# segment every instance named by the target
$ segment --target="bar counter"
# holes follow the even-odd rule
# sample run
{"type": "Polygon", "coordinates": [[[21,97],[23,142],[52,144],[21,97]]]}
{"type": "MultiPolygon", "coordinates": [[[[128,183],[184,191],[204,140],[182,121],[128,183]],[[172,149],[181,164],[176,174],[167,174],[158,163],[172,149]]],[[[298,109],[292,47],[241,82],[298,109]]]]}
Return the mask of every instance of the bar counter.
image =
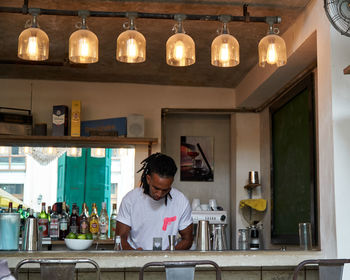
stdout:
{"type": "Polygon", "coordinates": [[[95,260],[102,269],[114,268],[112,269],[131,268],[139,268],[148,262],[171,261],[198,260],[210,260],[214,261],[221,267],[241,268],[268,267],[294,267],[303,260],[310,259],[316,259],[325,258],[324,253],[318,250],[306,251],[289,250],[291,251],[271,250],[247,251],[209,251],[207,252],[193,251],[114,251],[99,251],[35,251],[31,252],[17,251],[0,251],[0,259],[6,259],[10,268],[14,268],[20,260],[27,258],[89,258],[95,260]]]}

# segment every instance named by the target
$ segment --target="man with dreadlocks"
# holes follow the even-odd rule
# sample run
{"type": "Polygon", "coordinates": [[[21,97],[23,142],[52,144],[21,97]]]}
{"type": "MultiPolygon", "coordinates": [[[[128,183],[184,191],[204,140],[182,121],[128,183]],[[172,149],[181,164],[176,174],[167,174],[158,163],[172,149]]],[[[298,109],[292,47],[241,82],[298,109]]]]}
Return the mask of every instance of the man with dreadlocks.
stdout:
{"type": "Polygon", "coordinates": [[[168,235],[175,235],[180,234],[181,238],[174,248],[177,250],[185,250],[191,247],[193,239],[193,225],[191,215],[191,208],[188,199],[178,190],[172,187],[177,168],[174,160],[170,157],[161,153],[157,153],[150,156],[140,163],[144,165],[139,171],[143,171],[141,178],[141,187],[131,191],[123,198],[117,218],[117,225],[116,234],[121,236],[122,248],[128,250],[136,249],[141,250],[153,250],[153,237],[162,237],[162,250],[169,248],[168,235]]]}

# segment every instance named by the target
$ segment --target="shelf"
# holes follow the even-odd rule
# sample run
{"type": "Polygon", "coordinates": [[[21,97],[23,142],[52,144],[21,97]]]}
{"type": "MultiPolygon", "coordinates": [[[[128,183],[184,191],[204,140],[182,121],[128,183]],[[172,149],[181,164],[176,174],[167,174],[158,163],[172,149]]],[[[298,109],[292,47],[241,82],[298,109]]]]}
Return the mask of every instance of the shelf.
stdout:
{"type": "Polygon", "coordinates": [[[73,147],[100,148],[104,147],[109,148],[122,148],[131,147],[135,145],[148,145],[148,154],[150,155],[152,152],[152,145],[158,143],[158,138],[129,138],[125,137],[103,136],[78,137],[66,136],[36,136],[14,135],[0,135],[0,145],[9,146],[40,146],[45,147],[49,146],[64,147],[73,147]]]}
{"type": "MultiPolygon", "coordinates": [[[[114,240],[112,239],[108,239],[106,240],[95,240],[94,239],[93,244],[101,244],[99,245],[109,244],[113,245],[114,244],[114,240]]],[[[64,240],[52,240],[47,244],[58,245],[65,245],[65,244],[64,240]]]]}

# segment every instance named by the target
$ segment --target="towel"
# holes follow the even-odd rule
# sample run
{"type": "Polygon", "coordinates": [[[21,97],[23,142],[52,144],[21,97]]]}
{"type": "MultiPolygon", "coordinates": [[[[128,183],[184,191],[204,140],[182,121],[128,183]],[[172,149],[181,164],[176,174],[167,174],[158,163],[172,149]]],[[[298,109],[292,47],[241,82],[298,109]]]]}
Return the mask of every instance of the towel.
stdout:
{"type": "Polygon", "coordinates": [[[245,199],[240,201],[240,208],[242,208],[246,206],[250,207],[258,211],[262,211],[261,212],[266,210],[267,201],[264,199],[245,199]]]}

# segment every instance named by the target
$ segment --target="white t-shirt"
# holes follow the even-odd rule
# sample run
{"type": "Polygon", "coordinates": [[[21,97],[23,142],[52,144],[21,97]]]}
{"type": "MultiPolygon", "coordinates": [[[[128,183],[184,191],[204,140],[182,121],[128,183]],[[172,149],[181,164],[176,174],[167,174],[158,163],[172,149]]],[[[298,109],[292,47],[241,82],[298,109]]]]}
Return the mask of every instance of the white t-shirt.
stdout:
{"type": "Polygon", "coordinates": [[[155,200],[148,195],[143,193],[144,189],[142,188],[136,188],[128,193],[123,199],[116,220],[131,227],[131,230],[128,239],[129,244],[135,249],[139,247],[143,248],[145,250],[153,250],[153,237],[162,237],[162,250],[166,250],[169,246],[168,235],[177,235],[178,231],[186,228],[192,223],[191,208],[188,200],[183,193],[174,188],[171,189],[170,194],[172,199],[168,196],[167,201],[167,205],[165,205],[165,198],[163,198],[158,201],[155,200]]]}

